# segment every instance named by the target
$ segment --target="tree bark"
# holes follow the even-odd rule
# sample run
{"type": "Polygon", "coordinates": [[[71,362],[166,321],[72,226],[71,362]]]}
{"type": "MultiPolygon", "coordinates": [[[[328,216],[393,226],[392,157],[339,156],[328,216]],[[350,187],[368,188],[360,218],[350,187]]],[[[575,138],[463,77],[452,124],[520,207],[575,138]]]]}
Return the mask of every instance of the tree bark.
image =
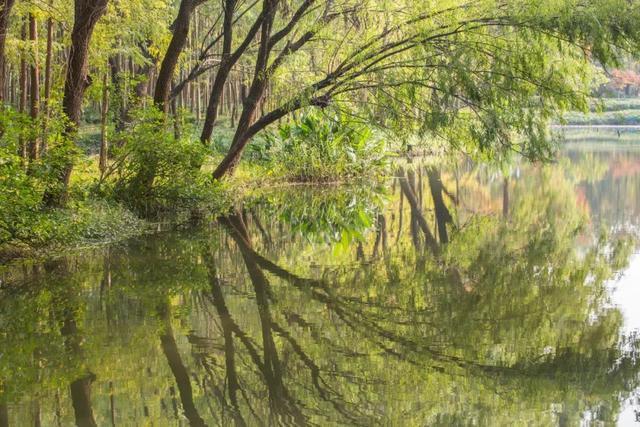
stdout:
{"type": "Polygon", "coordinates": [[[107,127],[107,120],[109,104],[108,73],[106,71],[103,77],[103,83],[101,113],[101,141],[99,157],[99,170],[103,176],[107,168],[108,150],[107,127]]]}
{"type": "MultiPolygon", "coordinates": [[[[19,112],[26,114],[26,111],[28,99],[28,92],[27,94],[28,86],[28,75],[26,58],[26,54],[23,49],[21,53],[20,65],[19,86],[20,95],[19,102],[19,112]]],[[[27,143],[21,135],[19,145],[19,153],[25,165],[26,165],[28,152],[27,147],[27,143]]],[[[21,37],[23,41],[27,41],[27,23],[22,23],[21,37]]]]}
{"type": "MultiPolygon", "coordinates": [[[[30,115],[34,125],[38,119],[40,111],[40,73],[38,61],[38,40],[37,19],[33,14],[29,14],[29,36],[33,49],[33,59],[31,64],[30,77],[30,82],[31,86],[30,93],[31,96],[30,115]]],[[[39,156],[40,141],[38,132],[34,132],[32,139],[29,144],[29,157],[31,161],[37,160],[39,156]]]]}
{"type": "Polygon", "coordinates": [[[226,0],[224,4],[223,39],[223,48],[221,62],[213,84],[201,136],[201,142],[206,145],[210,140],[215,122],[217,120],[218,110],[224,87],[232,66],[231,59],[231,50],[233,35],[233,23],[236,0],[226,0]]]}
{"type": "Polygon", "coordinates": [[[9,26],[11,10],[14,4],[15,0],[1,0],[0,3],[1,8],[0,13],[0,105],[1,107],[4,101],[5,77],[5,64],[6,60],[5,55],[5,50],[6,38],[9,26]]]}
{"type": "MultiPolygon", "coordinates": [[[[69,139],[74,137],[81,119],[82,105],[86,88],[90,85],[91,80],[88,74],[88,58],[89,44],[96,24],[106,10],[108,0],[76,0],[74,10],[74,24],[71,36],[71,44],[66,74],[63,101],[63,111],[69,119],[69,124],[64,132],[69,139]]],[[[49,207],[61,207],[65,205],[68,197],[68,187],[73,167],[73,162],[72,158],[66,158],[64,164],[57,174],[57,183],[47,189],[44,196],[45,204],[49,207]]]]}
{"type": "MultiPolygon", "coordinates": [[[[50,16],[47,20],[47,37],[46,50],[44,88],[44,110],[43,125],[43,135],[41,152],[46,152],[48,148],[48,124],[50,116],[50,102],[52,82],[52,59],[53,37],[53,21],[50,16]]],[[[53,0],[50,0],[50,5],[52,4],[53,0]]]]}
{"type": "Polygon", "coordinates": [[[233,140],[229,151],[225,157],[213,173],[214,179],[219,179],[231,172],[235,169],[244,149],[250,138],[246,133],[253,122],[257,108],[265,90],[268,79],[266,72],[268,65],[271,48],[271,34],[273,23],[275,19],[277,0],[265,0],[264,5],[264,17],[261,23],[261,29],[260,44],[257,55],[253,81],[243,105],[243,109],[237,125],[233,140]]]}
{"type": "Polygon", "coordinates": [[[203,0],[182,0],[180,6],[178,15],[172,26],[173,35],[162,62],[157,76],[154,98],[154,102],[161,111],[168,113],[169,107],[168,101],[174,72],[180,55],[186,44],[188,38],[190,19],[193,11],[203,0]]]}

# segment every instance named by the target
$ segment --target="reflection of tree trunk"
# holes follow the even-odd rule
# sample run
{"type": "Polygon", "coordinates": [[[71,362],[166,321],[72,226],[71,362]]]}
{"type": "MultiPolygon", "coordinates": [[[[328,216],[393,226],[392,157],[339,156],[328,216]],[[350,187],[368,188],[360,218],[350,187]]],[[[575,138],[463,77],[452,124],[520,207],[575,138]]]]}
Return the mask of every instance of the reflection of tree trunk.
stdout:
{"type": "Polygon", "coordinates": [[[8,406],[6,402],[0,402],[0,427],[7,427],[9,426],[8,413],[8,406]]]}
{"type": "Polygon", "coordinates": [[[260,232],[266,245],[271,246],[272,242],[270,236],[266,231],[260,222],[258,214],[253,210],[251,212],[253,221],[260,232]]]}
{"type": "Polygon", "coordinates": [[[434,203],[436,219],[438,228],[438,234],[440,239],[440,243],[447,244],[449,241],[447,229],[447,223],[452,223],[452,217],[447,207],[444,202],[443,195],[443,185],[441,179],[440,171],[434,168],[429,168],[427,174],[432,197],[434,203]]]}
{"type": "MultiPolygon", "coordinates": [[[[91,385],[95,378],[94,374],[89,374],[73,381],[70,385],[70,390],[76,423],[77,427],[92,427],[97,426],[93,413],[91,405],[91,385]]],[[[61,335],[65,338],[65,344],[67,351],[77,354],[82,354],[82,349],[80,345],[81,338],[79,337],[76,322],[71,309],[66,309],[65,318],[61,331],[61,335]]]]}
{"type": "Polygon", "coordinates": [[[383,214],[379,214],[377,218],[377,227],[375,245],[374,243],[373,257],[377,257],[380,244],[382,245],[382,250],[385,254],[388,246],[387,239],[388,241],[387,233],[386,220],[383,214]]]}
{"type": "Polygon", "coordinates": [[[115,427],[116,425],[115,419],[116,417],[115,404],[115,400],[113,388],[113,383],[111,382],[109,383],[110,397],[110,417],[112,426],[115,427]]]}
{"type": "Polygon", "coordinates": [[[507,218],[509,214],[509,207],[510,203],[509,196],[509,177],[505,177],[504,179],[503,186],[503,218],[507,218]]]}
{"type": "MultiPolygon", "coordinates": [[[[397,245],[399,241],[401,236],[403,225],[404,196],[404,194],[401,190],[400,195],[399,214],[399,218],[398,229],[396,239],[396,243],[397,245]]],[[[395,180],[394,182],[394,187],[395,185],[395,180]]]]}
{"type": "Polygon", "coordinates": [[[427,246],[431,249],[432,253],[436,254],[439,253],[439,249],[437,241],[431,232],[427,223],[423,215],[418,201],[412,188],[403,171],[399,170],[396,175],[400,183],[401,188],[406,198],[410,205],[412,215],[415,219],[417,224],[423,232],[427,246]]]}
{"type": "Polygon", "coordinates": [[[39,400],[36,399],[33,403],[33,411],[34,423],[34,427],[41,427],[41,411],[40,404],[39,400]]]}
{"type": "Polygon", "coordinates": [[[237,397],[237,393],[240,389],[235,362],[235,349],[233,339],[233,328],[234,324],[232,320],[228,309],[226,305],[215,267],[212,259],[208,259],[208,263],[212,302],[219,316],[224,338],[225,365],[226,369],[229,398],[234,409],[232,414],[237,425],[242,426],[246,425],[239,408],[237,397]]]}
{"type": "Polygon", "coordinates": [[[94,418],[91,405],[91,384],[93,380],[93,376],[87,376],[71,383],[70,388],[76,423],[77,427],[91,427],[98,426],[94,418]]]}
{"type": "Polygon", "coordinates": [[[165,323],[165,329],[164,334],[160,336],[161,342],[161,347],[176,381],[185,416],[189,421],[191,426],[205,426],[206,424],[199,414],[193,400],[193,393],[188,372],[181,358],[173,333],[171,326],[168,304],[164,304],[159,310],[161,316],[165,323]]]}
{"type": "Polygon", "coordinates": [[[269,391],[269,398],[272,411],[276,414],[288,417],[293,425],[301,425],[306,424],[304,416],[288,393],[283,383],[283,376],[281,366],[272,332],[273,324],[269,307],[269,285],[266,277],[255,259],[246,227],[238,215],[233,215],[222,221],[227,226],[240,249],[255,292],[261,326],[263,345],[263,357],[264,363],[262,371],[269,391]]]}

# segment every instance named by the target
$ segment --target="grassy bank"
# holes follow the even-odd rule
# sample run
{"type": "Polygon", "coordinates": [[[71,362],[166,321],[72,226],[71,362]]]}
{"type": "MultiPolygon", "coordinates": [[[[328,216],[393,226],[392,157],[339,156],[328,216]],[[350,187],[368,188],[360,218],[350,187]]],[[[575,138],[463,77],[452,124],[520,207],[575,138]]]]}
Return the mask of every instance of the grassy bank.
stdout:
{"type": "Polygon", "coordinates": [[[85,247],[115,242],[146,233],[152,230],[151,223],[139,217],[121,205],[102,200],[90,200],[81,202],[75,202],[65,209],[59,209],[40,212],[30,217],[28,224],[13,224],[18,229],[15,234],[0,244],[0,264],[20,258],[37,258],[53,256],[59,253],[85,247]]]}
{"type": "Polygon", "coordinates": [[[595,100],[591,103],[590,112],[586,113],[576,112],[569,112],[564,115],[564,119],[568,125],[579,125],[583,126],[592,125],[608,125],[613,126],[640,125],[640,99],[632,98],[627,99],[607,99],[595,100]]]}
{"type": "Polygon", "coordinates": [[[227,211],[248,192],[254,189],[295,184],[319,184],[353,182],[373,182],[388,172],[388,148],[384,140],[365,127],[340,116],[330,117],[307,115],[261,136],[246,151],[235,174],[222,182],[213,180],[210,175],[227,150],[232,136],[230,129],[223,126],[217,128],[210,148],[205,148],[191,132],[177,138],[170,132],[160,133],[154,117],[144,116],[136,119],[127,133],[114,136],[114,146],[108,168],[99,170],[99,136],[95,127],[82,128],[74,148],[78,151],[69,191],[69,202],[61,209],[46,208],[44,193],[50,179],[46,172],[52,160],[44,157],[26,168],[12,146],[3,153],[8,160],[0,171],[0,204],[7,207],[0,212],[0,262],[5,263],[14,259],[48,256],[81,247],[109,243],[187,223],[204,221],[227,211]],[[155,164],[155,176],[150,186],[142,186],[139,177],[149,163],[155,164]]]}

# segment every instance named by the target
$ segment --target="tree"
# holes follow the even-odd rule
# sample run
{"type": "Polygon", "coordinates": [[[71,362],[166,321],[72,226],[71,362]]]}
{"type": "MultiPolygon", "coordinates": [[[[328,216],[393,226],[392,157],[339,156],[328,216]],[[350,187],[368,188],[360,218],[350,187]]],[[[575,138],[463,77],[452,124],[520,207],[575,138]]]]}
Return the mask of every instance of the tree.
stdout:
{"type": "Polygon", "coordinates": [[[0,4],[1,9],[0,12],[0,103],[4,103],[5,74],[6,61],[5,54],[5,49],[6,39],[9,27],[11,10],[16,0],[3,0],[0,4]]]}
{"type": "Polygon", "coordinates": [[[154,97],[154,101],[158,108],[167,114],[169,106],[168,102],[172,81],[179,57],[187,41],[192,12],[206,0],[181,0],[178,15],[176,19],[171,26],[171,30],[173,34],[171,41],[163,58],[158,75],[154,97]]]}
{"type": "Polygon", "coordinates": [[[469,4],[451,1],[426,10],[415,4],[404,4],[404,15],[348,3],[301,1],[293,13],[277,7],[278,2],[263,2],[265,17],[262,23],[257,50],[252,59],[254,66],[253,77],[230,148],[212,175],[217,178],[233,172],[247,144],[257,133],[296,110],[308,107],[326,107],[330,102],[343,108],[360,109],[363,114],[378,117],[384,112],[383,126],[405,132],[435,132],[448,138],[452,145],[471,144],[481,151],[498,155],[517,150],[531,158],[547,158],[552,147],[546,133],[546,122],[567,107],[584,109],[594,59],[603,64],[616,63],[620,52],[634,49],[632,41],[640,37],[632,22],[638,11],[622,0],[604,2],[545,2],[533,5],[526,1],[504,4],[486,1],[469,4]],[[277,80],[281,103],[270,111],[257,114],[268,83],[277,80]],[[296,57],[312,57],[311,66],[304,68],[296,57]],[[332,39],[331,34],[350,34],[332,39]],[[272,27],[282,24],[276,32],[272,27]],[[303,75],[309,78],[291,78],[303,75]]]}
{"type": "MultiPolygon", "coordinates": [[[[82,105],[85,91],[92,82],[88,72],[88,57],[90,40],[96,24],[107,8],[108,0],[74,0],[74,23],[71,35],[71,43],[66,73],[62,106],[63,111],[69,120],[66,130],[66,136],[73,140],[81,119],[82,105]]],[[[73,166],[73,159],[66,154],[56,173],[56,181],[53,186],[49,187],[44,196],[45,205],[53,207],[65,206],[67,199],[67,193],[73,166]]]]}

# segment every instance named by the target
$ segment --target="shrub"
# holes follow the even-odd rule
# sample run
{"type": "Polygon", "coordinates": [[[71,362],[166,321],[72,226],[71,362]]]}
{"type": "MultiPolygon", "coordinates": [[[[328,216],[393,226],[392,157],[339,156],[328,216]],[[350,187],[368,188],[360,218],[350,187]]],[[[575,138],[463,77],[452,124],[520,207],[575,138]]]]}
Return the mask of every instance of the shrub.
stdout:
{"type": "Polygon", "coordinates": [[[386,147],[382,139],[375,137],[371,128],[350,119],[345,114],[326,115],[314,111],[306,114],[297,121],[280,126],[277,133],[270,133],[265,136],[265,142],[259,150],[254,149],[248,153],[257,159],[268,161],[276,171],[291,180],[306,182],[326,182],[343,180],[354,177],[370,175],[380,170],[386,163],[386,147]]]}
{"type": "Polygon", "coordinates": [[[117,199],[146,215],[194,209],[213,209],[219,207],[223,193],[223,188],[211,178],[201,173],[200,168],[208,151],[199,141],[184,137],[177,138],[164,122],[164,114],[153,107],[132,112],[132,126],[117,139],[123,143],[114,149],[114,160],[107,178],[117,199]],[[154,176],[150,186],[146,180],[151,170],[154,176]]]}
{"type": "Polygon", "coordinates": [[[0,125],[2,132],[0,139],[0,243],[5,242],[28,231],[32,227],[41,202],[42,192],[42,185],[34,174],[29,174],[23,160],[19,155],[21,141],[27,140],[29,133],[29,117],[6,108],[0,115],[0,125]]]}

